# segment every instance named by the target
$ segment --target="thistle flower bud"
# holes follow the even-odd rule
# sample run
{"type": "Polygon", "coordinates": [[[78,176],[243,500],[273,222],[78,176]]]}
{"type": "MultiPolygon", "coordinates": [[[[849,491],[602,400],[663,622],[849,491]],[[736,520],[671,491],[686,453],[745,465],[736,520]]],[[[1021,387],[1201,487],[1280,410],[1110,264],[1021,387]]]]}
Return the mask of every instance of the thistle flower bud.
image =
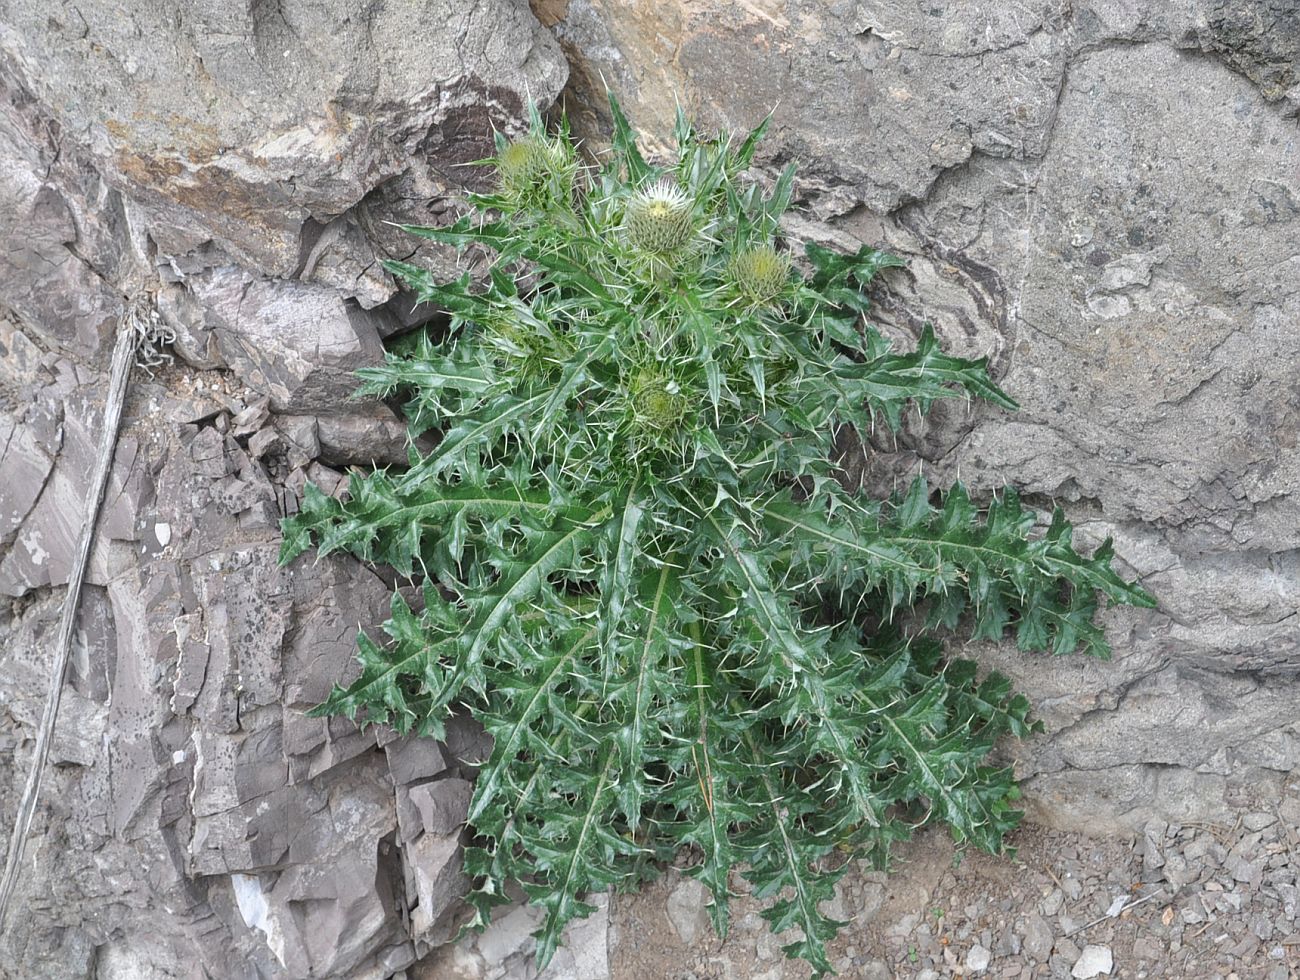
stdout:
{"type": "Polygon", "coordinates": [[[788,283],[791,266],[788,258],[777,252],[771,245],[762,245],[743,250],[732,257],[728,265],[728,276],[735,287],[750,302],[760,304],[768,302],[781,293],[788,283]]]}
{"type": "Polygon", "coordinates": [[[690,243],[695,233],[695,227],[692,202],[682,188],[670,180],[661,180],[636,192],[627,202],[623,227],[627,243],[638,251],[660,256],[678,252],[690,243]]]}
{"type": "Polygon", "coordinates": [[[675,379],[654,367],[643,367],[634,374],[628,386],[627,393],[634,420],[638,428],[652,435],[663,435],[677,428],[685,418],[689,407],[689,400],[675,379]]]}
{"type": "Polygon", "coordinates": [[[523,205],[545,203],[546,198],[555,196],[552,191],[564,192],[571,181],[576,166],[568,147],[563,143],[535,136],[531,136],[506,146],[495,159],[501,192],[523,205]]]}

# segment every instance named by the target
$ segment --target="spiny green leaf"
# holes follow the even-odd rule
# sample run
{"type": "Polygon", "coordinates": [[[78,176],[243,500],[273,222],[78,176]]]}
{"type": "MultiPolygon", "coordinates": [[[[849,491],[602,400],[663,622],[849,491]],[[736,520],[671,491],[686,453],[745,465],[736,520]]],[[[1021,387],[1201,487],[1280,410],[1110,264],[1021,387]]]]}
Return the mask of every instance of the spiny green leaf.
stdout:
{"type": "Polygon", "coordinates": [[[883,415],[892,429],[900,428],[902,410],[909,401],[917,402],[924,410],[936,399],[954,397],[962,391],[985,399],[1013,411],[1018,405],[988,377],[986,359],[970,361],[939,353],[932,327],[927,324],[923,329],[916,351],[903,354],[883,354],[866,363],[841,365],[837,371],[839,380],[883,415]]]}
{"type": "Polygon", "coordinates": [[[678,597],[678,583],[674,568],[665,563],[657,570],[643,577],[640,593],[642,626],[629,648],[625,682],[616,695],[624,707],[622,722],[612,736],[620,758],[620,773],[617,793],[624,816],[631,830],[636,831],[640,822],[645,792],[645,772],[649,750],[657,749],[663,733],[652,711],[653,704],[664,699],[672,686],[664,666],[674,647],[671,631],[676,621],[673,605],[678,597]]]}
{"type": "MultiPolygon", "coordinates": [[[[402,230],[414,236],[461,248],[475,243],[501,249],[513,244],[518,238],[513,227],[506,221],[483,221],[471,215],[460,218],[450,226],[440,228],[426,226],[402,225],[402,230]]],[[[416,279],[423,283],[426,273],[418,267],[395,261],[384,261],[385,268],[414,286],[418,286],[416,279]]]]}
{"type": "Polygon", "coordinates": [[[635,135],[615,95],[610,90],[607,94],[614,128],[613,137],[613,148],[626,169],[628,182],[633,187],[638,186],[650,172],[650,167],[645,161],[637,145],[635,135]]]}
{"type": "Polygon", "coordinates": [[[540,391],[524,397],[508,393],[495,399],[474,415],[459,421],[446,431],[434,452],[423,458],[396,482],[399,489],[404,491],[418,488],[426,481],[436,478],[449,469],[462,469],[471,467],[473,463],[472,452],[493,443],[528,420],[531,414],[540,410],[550,399],[550,392],[540,391]]]}
{"type": "MultiPolygon", "coordinates": [[[[493,737],[493,753],[479,775],[466,821],[473,825],[494,800],[507,768],[513,764],[528,741],[526,737],[532,723],[539,713],[547,708],[547,698],[565,678],[575,659],[593,640],[597,629],[593,626],[575,635],[572,642],[561,654],[545,659],[539,669],[540,679],[525,685],[517,692],[511,717],[505,722],[486,714],[480,714],[479,718],[493,737]]],[[[497,691],[503,690],[504,684],[500,681],[494,686],[497,691]]]]}
{"type": "Polygon", "coordinates": [[[715,929],[722,939],[728,932],[729,874],[737,859],[732,840],[732,828],[750,822],[751,807],[732,795],[731,789],[737,774],[734,749],[746,723],[731,710],[735,689],[729,689],[712,661],[716,653],[703,645],[698,624],[693,624],[691,645],[686,658],[688,692],[682,702],[684,728],[675,768],[683,774],[670,798],[682,818],[681,842],[698,846],[703,860],[689,871],[709,889],[714,899],[708,909],[715,929]]]}
{"type": "Polygon", "coordinates": [[[788,888],[794,897],[777,899],[761,913],[777,934],[798,927],[803,937],[781,947],[788,957],[801,957],[812,967],[816,978],[833,972],[825,952],[825,943],[833,938],[843,924],[824,914],[817,906],[834,898],[834,883],[846,867],[831,872],[819,867],[834,850],[834,841],[810,833],[800,820],[814,804],[790,792],[790,786],[777,786],[772,759],[750,732],[743,737],[749,763],[758,779],[764,813],[742,833],[739,842],[752,863],[744,876],[754,884],[756,897],[771,897],[788,888]]]}

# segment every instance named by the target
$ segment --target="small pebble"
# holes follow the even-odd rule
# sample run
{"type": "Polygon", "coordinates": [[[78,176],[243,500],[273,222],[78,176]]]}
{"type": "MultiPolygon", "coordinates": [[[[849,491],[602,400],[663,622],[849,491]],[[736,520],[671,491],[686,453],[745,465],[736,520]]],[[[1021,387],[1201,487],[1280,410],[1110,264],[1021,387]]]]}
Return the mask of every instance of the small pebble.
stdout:
{"type": "Polygon", "coordinates": [[[704,885],[695,879],[685,878],[673,890],[666,901],[666,913],[671,925],[683,943],[690,944],[706,925],[705,907],[707,892],[704,885]]]}
{"type": "Polygon", "coordinates": [[[1250,926],[1251,930],[1261,941],[1266,942],[1272,938],[1274,931],[1274,925],[1270,918],[1264,915],[1258,915],[1252,921],[1250,926]]]}
{"type": "Polygon", "coordinates": [[[1147,937],[1140,937],[1134,941],[1132,949],[1133,956],[1142,960],[1155,960],[1159,958],[1162,952],[1161,947],[1154,939],[1147,937]]]}
{"type": "Polygon", "coordinates": [[[1264,811],[1256,811],[1246,814],[1242,819],[1243,826],[1252,831],[1261,831],[1277,822],[1277,817],[1272,813],[1264,811]]]}
{"type": "Polygon", "coordinates": [[[1230,955],[1240,960],[1247,960],[1253,957],[1255,953],[1260,947],[1260,940],[1254,936],[1248,934],[1242,939],[1226,949],[1230,955]]]}
{"type": "Polygon", "coordinates": [[[1242,905],[1242,895],[1238,892],[1234,891],[1232,892],[1224,892],[1220,897],[1219,901],[1225,907],[1231,907],[1233,911],[1239,911],[1242,905]]]}
{"type": "Polygon", "coordinates": [[[1011,929],[1004,929],[999,935],[997,942],[992,947],[995,955],[1001,957],[1018,956],[1021,951],[1021,944],[1020,939],[1011,929]]]}
{"type": "Polygon", "coordinates": [[[1059,912],[1064,900],[1064,895],[1060,889],[1054,889],[1041,903],[1040,908],[1043,915],[1049,917],[1055,916],[1059,912]]]}
{"type": "Polygon", "coordinates": [[[1229,866],[1229,870],[1236,881],[1248,884],[1253,887],[1258,884],[1262,876],[1262,867],[1257,863],[1238,859],[1229,866]]]}
{"type": "Polygon", "coordinates": [[[1076,980],[1088,980],[1100,976],[1107,976],[1111,974],[1113,965],[1112,951],[1108,947],[1096,945],[1087,945],[1074,964],[1071,975],[1076,980]]]}
{"type": "Polygon", "coordinates": [[[971,948],[966,958],[966,969],[971,972],[976,973],[982,972],[987,969],[991,959],[991,955],[990,950],[981,945],[977,944],[971,948]]]}
{"type": "Polygon", "coordinates": [[[1029,915],[1023,923],[1024,935],[1023,949],[1026,955],[1034,960],[1046,961],[1050,955],[1054,942],[1053,932],[1047,921],[1040,915],[1029,915]]]}
{"type": "Polygon", "coordinates": [[[1279,807],[1280,815],[1284,822],[1293,828],[1300,827],[1300,797],[1293,797],[1285,798],[1279,807]]]}

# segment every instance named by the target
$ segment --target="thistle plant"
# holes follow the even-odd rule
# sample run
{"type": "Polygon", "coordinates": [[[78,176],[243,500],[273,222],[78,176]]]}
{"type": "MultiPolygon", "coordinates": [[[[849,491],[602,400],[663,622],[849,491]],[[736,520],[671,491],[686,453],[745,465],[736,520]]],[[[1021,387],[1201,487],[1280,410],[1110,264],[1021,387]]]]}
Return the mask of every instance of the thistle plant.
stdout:
{"type": "Polygon", "coordinates": [[[408,227],[423,239],[494,254],[486,278],[441,282],[415,264],[386,263],[424,301],[450,312],[450,330],[363,372],[364,394],[403,398],[412,435],[437,433],[433,451],[412,453],[404,471],[354,472],[343,500],[308,486],[299,514],[284,521],[284,563],[313,545],[391,567],[417,587],[394,593],[384,645],[359,635],[360,675],[317,709],[441,738],[449,713],[468,710],[493,737],[468,813],[471,902],[482,926],[514,880],[545,913],[536,935],[538,964],[550,960],[566,923],[591,911],[583,896],[610,886],[631,887],[676,853],[712,894],[712,924],[725,936],[729,899],[745,879],[774,931],[821,976],[831,971],[825,947],[840,926],[822,908],[853,857],[884,866],[891,844],[930,822],[946,824],[958,842],[997,852],[1020,817],[1012,772],[988,760],[996,739],[1033,730],[1028,704],[1003,677],[944,654],[938,637],[958,629],[991,640],[1010,632],[1025,651],[1108,653],[1094,616],[1100,600],[1150,606],[1152,598],[1112,570],[1110,541],[1085,558],[1060,511],[1043,524],[1008,488],[980,507],[960,484],[938,491],[919,481],[881,501],[844,485],[832,457],[837,429],[899,428],[904,411],[925,412],[938,398],[975,398],[1007,411],[1016,405],[990,378],[986,361],[946,356],[927,326],[912,351],[895,350],[866,320],[871,279],[900,260],[867,246],[847,255],[807,243],[797,263],[779,221],[791,202],[792,167],[766,190],[746,177],[765,123],[741,141],[701,135],[679,113],[675,161],[647,162],[613,98],[613,147],[601,169],[580,168],[565,131],[549,136],[536,116],[526,142],[497,145],[498,191],[471,198],[478,213],[441,228],[408,227]]]}
{"type": "Polygon", "coordinates": [[[572,144],[565,138],[552,138],[541,132],[532,132],[527,139],[501,145],[496,161],[496,166],[502,206],[514,211],[545,210],[570,198],[577,169],[577,161],[572,144]]]}

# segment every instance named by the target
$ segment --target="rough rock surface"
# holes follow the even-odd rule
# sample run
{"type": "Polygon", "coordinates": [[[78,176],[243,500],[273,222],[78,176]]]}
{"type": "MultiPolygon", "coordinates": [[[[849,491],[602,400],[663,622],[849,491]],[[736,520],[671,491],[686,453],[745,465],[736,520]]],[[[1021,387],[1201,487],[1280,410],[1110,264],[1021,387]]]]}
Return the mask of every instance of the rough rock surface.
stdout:
{"type": "MultiPolygon", "coordinates": [[[[433,316],[399,293],[378,260],[412,257],[450,271],[456,257],[406,239],[391,223],[444,221],[475,174],[456,165],[490,153],[492,128],[516,132],[529,99],[546,108],[561,94],[594,146],[602,133],[599,80],[611,83],[653,145],[663,145],[677,97],[706,125],[749,126],[776,107],[761,170],[800,160],[798,237],[885,245],[910,259],[880,290],[878,319],[904,343],[927,317],[956,351],[989,355],[1019,414],[952,406],[851,456],[864,482],[886,488],[917,469],[988,492],[1011,480],[1035,503],[1063,502],[1086,540],[1114,534],[1121,557],[1161,598],[1159,611],[1108,613],[1114,662],[1035,659],[992,645],[971,652],[1017,679],[1047,724],[1046,735],[1014,748],[1032,817],[1053,826],[1141,834],[1143,868],[1182,888],[1199,839],[1165,826],[1225,817],[1239,794],[1267,800],[1300,759],[1300,451],[1300,126],[1300,20],[1287,0],[1043,0],[1031,3],[533,0],[349,4],[155,0],[133,3],[0,1],[0,308],[0,473],[0,831],[6,836],[28,761],[97,431],[108,342],[126,299],[147,290],[174,334],[177,364],[135,378],[82,605],[71,673],[20,894],[21,924],[0,939],[0,977],[390,977],[532,978],[530,911],[508,906],[483,937],[446,948],[461,888],[458,830],[482,742],[464,725],[441,748],[305,714],[350,669],[354,630],[381,620],[389,585],[343,559],[276,568],[277,524],[307,480],[338,488],[346,465],[403,461],[406,434],[387,405],[349,401],[352,370],[379,357],[385,339],[433,316]]],[[[1274,887],[1294,934],[1294,884],[1259,840],[1220,857],[1222,896],[1274,887]]],[[[548,976],[597,980],[609,976],[605,911],[577,926],[548,976]]],[[[1046,907],[1007,934],[1068,974],[1075,966],[1046,907]]],[[[1013,939],[972,933],[961,953],[1001,968],[1013,939]]],[[[674,893],[672,928],[708,937],[690,888],[674,893]]],[[[1293,949],[1262,923],[1252,956],[1293,949]]],[[[875,886],[863,885],[854,914],[872,904],[875,886]]],[[[780,952],[766,945],[763,970],[776,971],[780,952]]]]}
{"type": "MultiPolygon", "coordinates": [[[[146,934],[167,958],[152,964],[158,976],[183,975],[186,962],[230,963],[230,976],[386,975],[413,962],[426,941],[445,938],[444,916],[459,893],[456,823],[464,816],[468,770],[429,743],[404,739],[383,744],[342,721],[307,718],[305,710],[327,693],[331,677],[351,670],[355,626],[383,617],[389,590],[374,574],[353,563],[328,560],[304,569],[277,569],[278,525],[287,484],[306,475],[301,466],[274,484],[269,473],[288,466],[287,458],[257,460],[248,449],[260,433],[237,435],[230,421],[247,413],[227,386],[202,387],[173,367],[154,383],[141,375],[132,391],[77,633],[72,675],[54,740],[50,784],[39,814],[20,900],[35,916],[9,934],[4,967],[13,977],[88,975],[132,977],[132,947],[146,934]],[[461,808],[432,826],[404,821],[401,801],[445,784],[441,805],[461,808]],[[410,885],[442,878],[441,893],[410,885]],[[103,953],[122,945],[120,970],[103,953]]],[[[13,535],[0,573],[7,655],[0,662],[0,733],[7,761],[3,797],[6,829],[31,751],[80,502],[78,477],[87,471],[96,374],[78,378],[76,368],[56,354],[39,355],[7,319],[0,330],[6,382],[21,378],[16,362],[30,357],[28,379],[4,390],[29,418],[63,418],[51,445],[29,449],[53,464],[26,464],[38,497],[13,535]]],[[[309,459],[306,471],[328,481],[331,473],[309,459]]]]}
{"type": "Polygon", "coordinates": [[[350,402],[355,369],[380,359],[383,338],[419,319],[378,264],[393,241],[383,222],[426,216],[462,188],[453,165],[490,153],[492,128],[515,129],[530,98],[549,105],[567,76],[557,44],[522,4],[502,2],[339,5],[213,3],[0,3],[0,313],[0,426],[0,830],[6,838],[28,763],[95,446],[107,348],[126,297],[146,290],[175,334],[178,365],[134,377],[78,624],[71,674],[17,903],[23,911],[3,938],[0,977],[385,977],[398,974],[451,935],[463,887],[459,837],[480,742],[469,728],[445,748],[306,714],[352,668],[355,630],[384,619],[390,588],[373,573],[345,560],[277,568],[278,524],[307,480],[339,487],[338,466],[405,460],[405,428],[386,405],[350,402]]]}
{"type": "Polygon", "coordinates": [[[59,135],[75,140],[110,186],[150,215],[150,235],[163,253],[175,258],[206,242],[269,276],[319,279],[370,306],[387,298],[392,286],[374,266],[374,246],[349,230],[385,216],[366,209],[348,214],[381,184],[404,175],[427,153],[440,169],[480,156],[491,126],[517,119],[528,93],[545,102],[567,74],[554,42],[522,4],[489,0],[421,0],[417,3],[352,5],[214,1],[197,4],[158,0],[124,6],[98,2],[63,5],[7,0],[1,36],[9,67],[39,104],[52,110],[59,135]]]}

